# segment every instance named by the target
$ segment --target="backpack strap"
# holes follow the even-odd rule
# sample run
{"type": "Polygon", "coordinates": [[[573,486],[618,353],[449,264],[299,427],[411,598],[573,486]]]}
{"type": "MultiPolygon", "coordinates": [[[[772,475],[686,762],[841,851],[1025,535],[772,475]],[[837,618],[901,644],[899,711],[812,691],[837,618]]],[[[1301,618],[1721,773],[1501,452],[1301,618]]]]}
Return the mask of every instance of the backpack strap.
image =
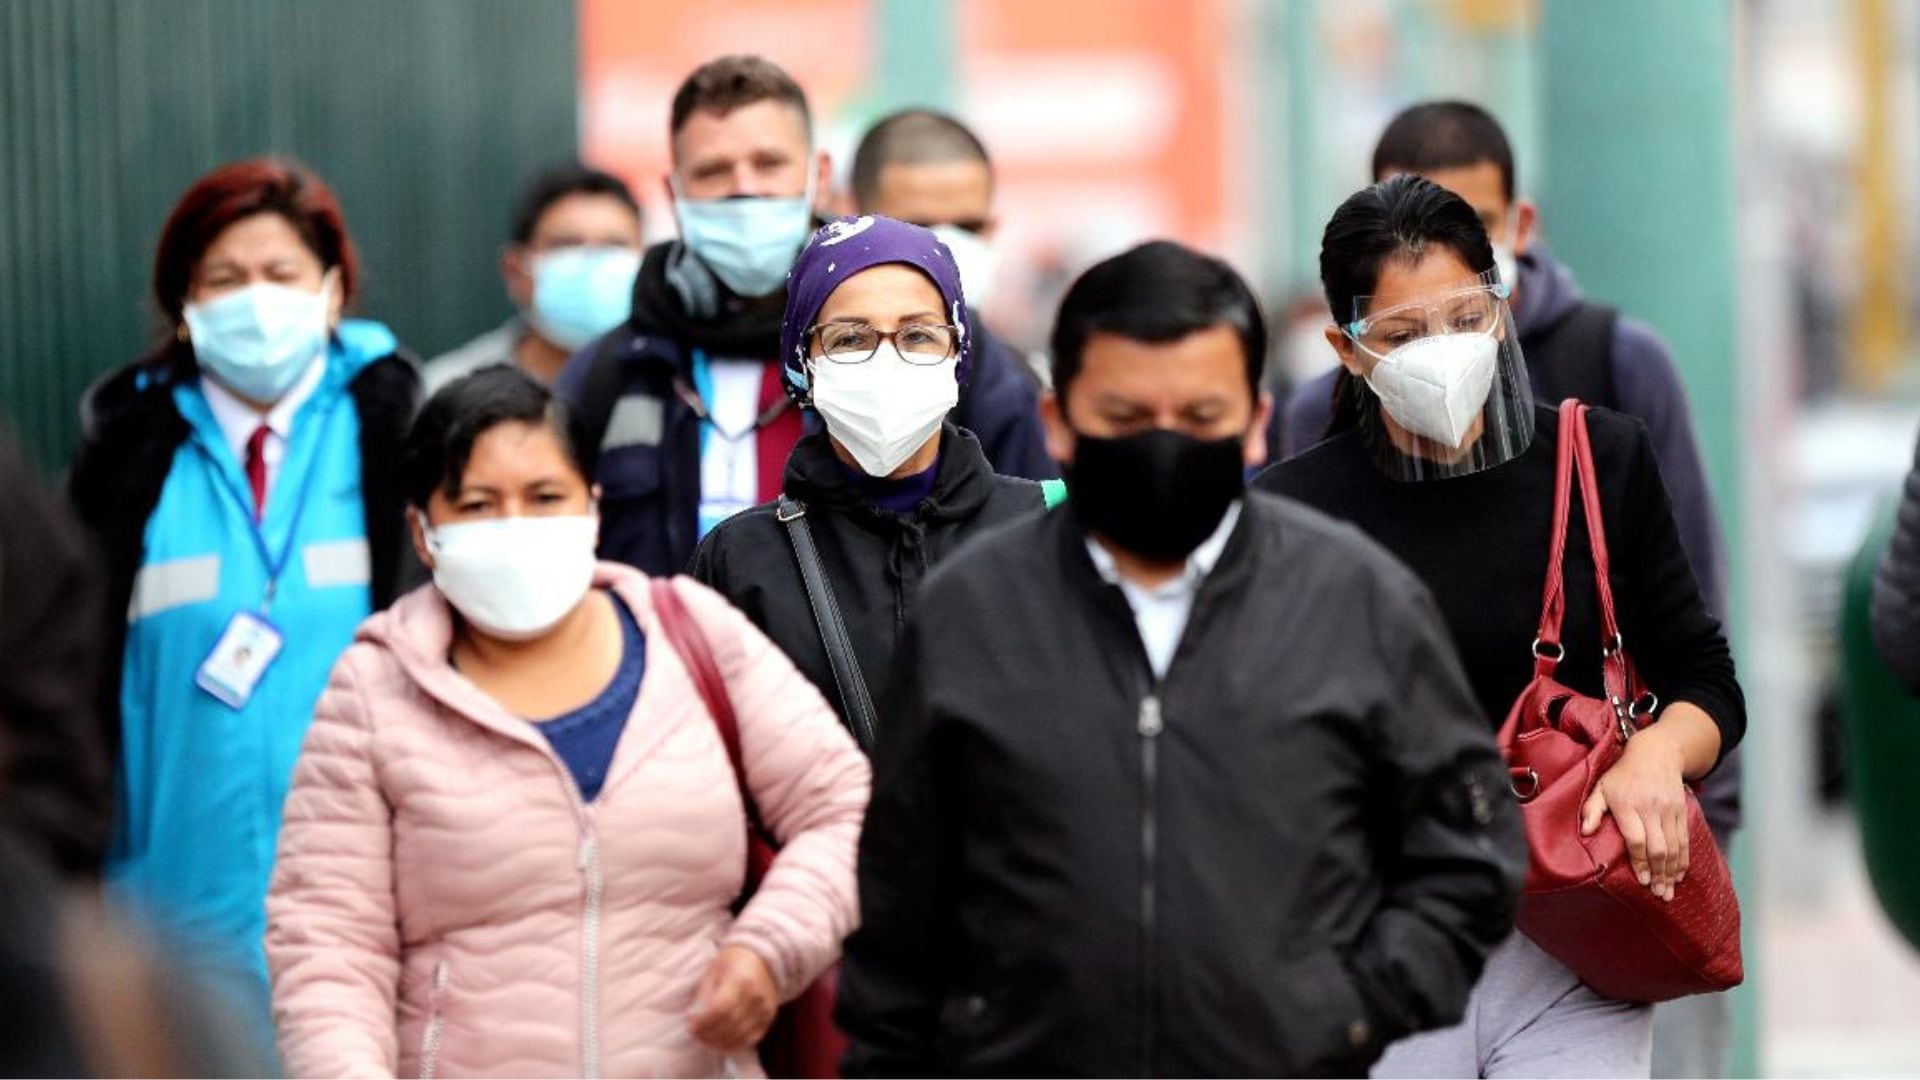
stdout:
{"type": "Polygon", "coordinates": [[[579,428],[583,439],[583,448],[597,457],[603,444],[614,411],[622,392],[625,373],[624,359],[633,337],[624,325],[613,332],[603,335],[596,344],[588,359],[577,411],[579,428]]]}
{"type": "Polygon", "coordinates": [[[1615,308],[1583,301],[1564,317],[1523,345],[1538,381],[1541,401],[1558,403],[1573,397],[1587,404],[1618,410],[1618,393],[1614,377],[1612,355],[1619,313],[1615,308]]]}
{"type": "Polygon", "coordinates": [[[805,505],[782,493],[776,517],[786,527],[799,567],[811,609],[826,652],[848,724],[862,750],[871,755],[876,739],[875,710],[856,657],[830,582],[827,577],[806,517],[805,505]]]}

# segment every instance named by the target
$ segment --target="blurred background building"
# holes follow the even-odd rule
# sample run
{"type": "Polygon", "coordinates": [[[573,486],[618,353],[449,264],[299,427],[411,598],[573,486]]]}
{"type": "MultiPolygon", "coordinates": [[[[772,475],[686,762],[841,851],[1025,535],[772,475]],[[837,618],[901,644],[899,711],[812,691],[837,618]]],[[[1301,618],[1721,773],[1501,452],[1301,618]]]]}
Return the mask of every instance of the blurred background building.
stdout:
{"type": "MultiPolygon", "coordinates": [[[[0,410],[50,474],[64,467],[84,386],[149,345],[158,327],[144,288],[163,215],[191,180],[219,161],[267,151],[303,158],[336,186],[363,253],[366,313],[388,322],[420,356],[450,348],[509,314],[495,267],[514,193],[541,166],[577,154],[624,175],[647,202],[650,236],[673,229],[664,186],[668,97],[689,68],[722,52],[759,52],[788,67],[811,93],[822,141],[842,175],[867,123],[906,104],[947,107],[978,128],[996,159],[1003,275],[989,316],[1015,341],[1038,348],[1059,291],[1082,266],[1148,236],[1170,235],[1229,256],[1260,285],[1280,329],[1325,320],[1317,286],[1318,233],[1334,205],[1366,181],[1372,142],[1398,108],[1425,97],[1466,97],[1494,111],[1515,141],[1521,194],[1541,203],[1546,240],[1591,293],[1651,323],[1674,346],[1733,548],[1735,641],[1752,710],[1747,829],[1736,852],[1747,904],[1749,986],[1740,993],[1740,1069],[1790,1076],[1920,1072],[1920,958],[1891,928],[1870,892],[1851,813],[1836,631],[1843,573],[1911,458],[1920,402],[1914,333],[1920,217],[1920,5],[1897,0],[709,0],[303,0],[9,0],[0,6],[0,410]]],[[[1276,376],[1302,375],[1329,361],[1306,336],[1277,333],[1276,376]]]]}

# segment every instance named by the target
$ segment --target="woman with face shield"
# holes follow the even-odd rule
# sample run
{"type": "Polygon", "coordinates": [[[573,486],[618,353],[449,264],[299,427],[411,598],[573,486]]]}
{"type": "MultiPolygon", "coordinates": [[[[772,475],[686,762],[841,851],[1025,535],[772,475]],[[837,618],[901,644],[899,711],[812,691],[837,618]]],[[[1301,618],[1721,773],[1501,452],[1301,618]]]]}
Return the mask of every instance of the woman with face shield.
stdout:
{"type": "Polygon", "coordinates": [[[816,232],[792,268],[781,335],[789,389],[825,423],[796,446],[786,465],[783,498],[734,516],[707,535],[695,554],[691,574],[721,592],[773,639],[835,704],[862,745],[870,751],[876,726],[871,689],[883,684],[914,588],[939,560],[974,532],[1041,509],[1047,496],[1041,484],[993,474],[974,435],[946,420],[970,369],[970,327],[958,271],[947,247],[925,228],[872,215],[837,220],[816,232]]]}
{"type": "MultiPolygon", "coordinates": [[[[1345,367],[1328,440],[1257,478],[1254,486],[1297,499],[1356,525],[1405,561],[1432,589],[1492,729],[1498,729],[1535,675],[1543,591],[1553,540],[1560,414],[1533,400],[1487,234],[1466,202],[1425,180],[1399,176],[1355,194],[1333,215],[1322,242],[1321,277],[1336,324],[1326,330],[1345,367]]],[[[1620,633],[1659,709],[1580,808],[1579,830],[1591,836],[1609,816],[1624,838],[1638,882],[1660,900],[1685,905],[1691,852],[1684,785],[1704,777],[1745,731],[1744,702],[1725,637],[1704,602],[1679,539],[1648,434],[1636,420],[1595,409],[1587,418],[1620,633]]],[[[1648,1076],[1652,1007],[1604,998],[1518,932],[1490,959],[1461,1026],[1408,1039],[1387,1050],[1374,1075],[1648,1076]]],[[[1581,695],[1604,694],[1602,618],[1583,514],[1571,515],[1564,567],[1565,614],[1556,678],[1581,695]]]]}
{"type": "Polygon", "coordinates": [[[707,1076],[759,1070],[751,1051],[776,1013],[835,959],[857,916],[852,863],[868,787],[868,765],[817,693],[770,642],[709,590],[682,579],[652,581],[622,564],[596,563],[597,497],[571,415],[529,374],[502,365],[455,380],[427,402],[398,459],[417,549],[434,580],[364,624],[334,670],[294,776],[268,908],[267,946],[283,1057],[291,1075],[707,1076]],[[749,814],[781,845],[743,907],[749,814]]]}
{"type": "Polygon", "coordinates": [[[106,874],[114,895],[180,941],[184,963],[215,975],[269,1030],[262,908],[286,784],[327,672],[361,620],[394,597],[410,561],[391,462],[418,397],[418,378],[385,325],[343,316],[355,298],[358,263],[336,199],[322,180],[292,163],[260,158],[222,166],[194,183],[161,229],[151,288],[167,334],[152,354],[103,378],[82,404],[84,436],[71,472],[70,495],[104,552],[110,590],[103,610],[110,660],[100,702],[115,766],[119,814],[106,874]]]}

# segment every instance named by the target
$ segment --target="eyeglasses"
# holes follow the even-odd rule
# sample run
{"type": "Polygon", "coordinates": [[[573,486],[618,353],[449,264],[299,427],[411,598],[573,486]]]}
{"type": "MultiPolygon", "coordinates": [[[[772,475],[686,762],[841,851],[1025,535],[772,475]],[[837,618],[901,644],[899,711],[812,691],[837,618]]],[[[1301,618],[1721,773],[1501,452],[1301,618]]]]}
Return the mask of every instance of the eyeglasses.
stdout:
{"type": "Polygon", "coordinates": [[[913,323],[901,326],[891,332],[883,332],[868,324],[857,322],[835,322],[812,327],[808,332],[820,355],[830,362],[841,364],[860,364],[872,359],[883,342],[891,341],[902,359],[911,365],[935,366],[956,354],[960,335],[959,328],[951,324],[913,323]]]}
{"type": "Polygon", "coordinates": [[[1508,285],[1496,283],[1463,288],[1431,300],[1403,304],[1369,314],[1345,325],[1344,331],[1369,352],[1382,356],[1419,338],[1445,333],[1488,333],[1495,330],[1500,319],[1501,303],[1508,296],[1508,285]]]}

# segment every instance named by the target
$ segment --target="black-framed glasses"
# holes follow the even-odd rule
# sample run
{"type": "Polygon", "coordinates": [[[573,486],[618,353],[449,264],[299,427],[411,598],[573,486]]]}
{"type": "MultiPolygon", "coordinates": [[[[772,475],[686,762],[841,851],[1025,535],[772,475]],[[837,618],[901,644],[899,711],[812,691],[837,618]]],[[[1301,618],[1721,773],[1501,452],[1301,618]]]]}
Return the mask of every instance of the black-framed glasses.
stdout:
{"type": "Polygon", "coordinates": [[[956,355],[960,338],[959,328],[951,324],[925,323],[909,323],[888,333],[861,322],[835,322],[813,326],[808,332],[819,355],[828,361],[841,364],[860,364],[872,359],[883,342],[891,341],[902,359],[910,364],[929,366],[936,365],[956,355]]]}

